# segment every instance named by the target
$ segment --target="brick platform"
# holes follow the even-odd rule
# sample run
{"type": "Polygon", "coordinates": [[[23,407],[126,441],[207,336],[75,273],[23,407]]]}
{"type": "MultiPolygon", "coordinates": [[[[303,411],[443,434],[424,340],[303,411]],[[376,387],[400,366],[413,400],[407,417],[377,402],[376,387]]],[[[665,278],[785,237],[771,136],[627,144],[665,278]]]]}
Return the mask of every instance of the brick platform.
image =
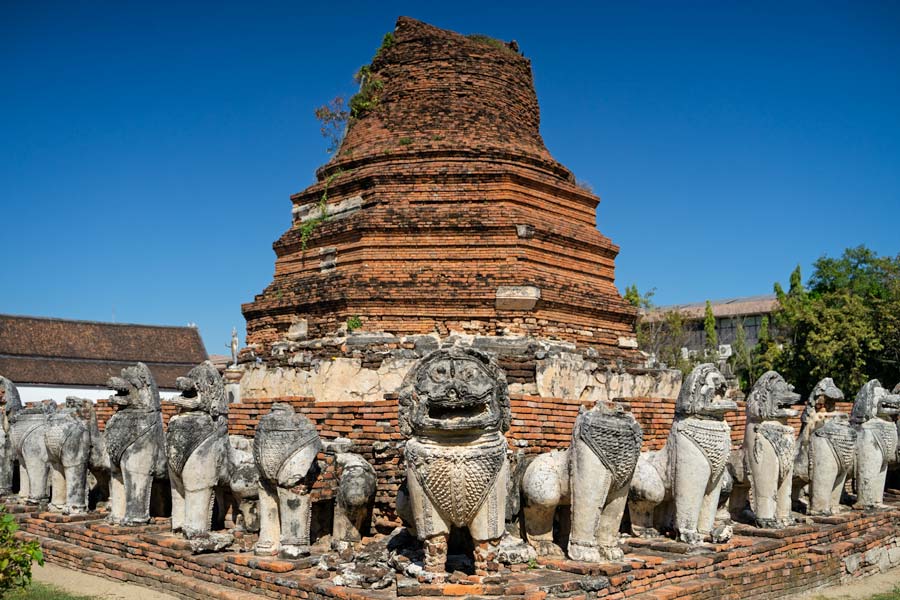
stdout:
{"type": "Polygon", "coordinates": [[[424,584],[400,575],[392,588],[375,591],[334,586],[326,577],[330,574],[316,567],[317,555],[298,561],[263,559],[246,552],[195,556],[185,549],[184,541],[167,533],[166,519],[140,528],[113,528],[96,519],[103,515],[89,515],[76,518],[30,512],[22,507],[10,506],[21,526],[20,538],[39,538],[48,561],[93,574],[165,590],[186,598],[250,599],[268,597],[370,599],[447,596],[526,598],[532,600],[547,598],[633,598],[637,600],[670,600],[682,598],[730,600],[777,598],[875,573],[900,563],[900,493],[890,493],[890,509],[868,513],[850,511],[837,517],[821,518],[780,531],[769,531],[738,525],[733,541],[691,553],[686,546],[664,538],[629,540],[624,562],[598,565],[542,558],[535,569],[520,565],[484,578],[467,576],[445,584],[424,584]]]}

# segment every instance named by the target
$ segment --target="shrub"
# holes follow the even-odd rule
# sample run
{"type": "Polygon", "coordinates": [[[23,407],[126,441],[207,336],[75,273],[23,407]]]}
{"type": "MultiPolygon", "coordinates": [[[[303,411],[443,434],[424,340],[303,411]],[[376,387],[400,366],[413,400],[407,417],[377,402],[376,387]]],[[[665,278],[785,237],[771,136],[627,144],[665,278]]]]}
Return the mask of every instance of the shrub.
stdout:
{"type": "Polygon", "coordinates": [[[9,590],[26,587],[31,581],[32,575],[31,570],[32,562],[36,561],[42,567],[44,563],[43,555],[39,544],[36,540],[27,542],[16,539],[14,534],[19,529],[14,517],[6,512],[5,508],[0,507],[0,598],[9,590]]]}

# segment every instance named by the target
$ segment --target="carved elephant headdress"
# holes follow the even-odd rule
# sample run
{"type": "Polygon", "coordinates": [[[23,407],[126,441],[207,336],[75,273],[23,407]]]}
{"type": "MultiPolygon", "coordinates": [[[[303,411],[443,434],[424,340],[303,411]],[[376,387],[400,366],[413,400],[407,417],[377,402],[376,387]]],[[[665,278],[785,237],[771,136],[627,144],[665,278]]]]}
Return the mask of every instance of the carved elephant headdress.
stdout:
{"type": "Polygon", "coordinates": [[[176,386],[182,393],[172,401],[184,408],[205,412],[214,417],[228,413],[228,407],[223,379],[214,365],[208,360],[195,367],[184,377],[177,377],[176,386]]]}
{"type": "Polygon", "coordinates": [[[151,410],[161,410],[160,398],[156,382],[150,370],[144,363],[139,362],[134,365],[122,369],[120,376],[114,376],[109,378],[107,385],[109,389],[113,390],[117,393],[109,399],[123,408],[151,410]]]}
{"type": "Polygon", "coordinates": [[[680,416],[701,415],[721,418],[725,412],[736,410],[737,406],[734,402],[726,399],[727,383],[720,371],[712,363],[706,363],[696,366],[689,375],[685,378],[675,404],[676,414],[680,416]]]}
{"type": "Polygon", "coordinates": [[[797,411],[787,408],[794,404],[800,402],[801,396],[793,391],[793,387],[778,373],[774,371],[767,371],[755,383],[747,398],[747,412],[748,418],[759,421],[796,416],[797,411]]]}
{"type": "Polygon", "coordinates": [[[510,424],[510,414],[508,390],[505,374],[488,354],[471,348],[452,347],[433,351],[418,361],[406,376],[400,390],[399,424],[402,433],[408,437],[420,433],[429,432],[434,433],[507,431],[510,424]]]}

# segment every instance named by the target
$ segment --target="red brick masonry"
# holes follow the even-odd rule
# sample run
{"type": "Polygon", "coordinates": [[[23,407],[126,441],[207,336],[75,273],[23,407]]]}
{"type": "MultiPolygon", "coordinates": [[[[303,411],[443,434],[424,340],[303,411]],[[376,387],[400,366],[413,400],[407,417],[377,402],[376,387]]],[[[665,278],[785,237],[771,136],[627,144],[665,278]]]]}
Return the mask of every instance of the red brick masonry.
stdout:
{"type": "Polygon", "coordinates": [[[405,578],[399,586],[379,591],[350,589],[333,585],[316,566],[316,556],[298,562],[257,558],[246,552],[192,556],[183,541],[166,533],[167,520],[143,528],[112,528],[95,519],[99,516],[70,517],[27,512],[23,507],[12,507],[22,528],[19,538],[40,539],[48,561],[101,576],[169,591],[185,598],[202,599],[306,598],[373,599],[446,596],[498,597],[540,600],[546,598],[668,600],[679,598],[734,600],[778,598],[870,574],[900,563],[900,496],[893,492],[890,509],[867,513],[853,511],[776,532],[737,525],[735,538],[727,544],[708,547],[705,553],[688,555],[683,545],[664,539],[630,541],[625,560],[620,563],[592,564],[561,560],[541,559],[537,569],[521,565],[485,578],[471,577],[442,585],[421,584],[405,578]]]}

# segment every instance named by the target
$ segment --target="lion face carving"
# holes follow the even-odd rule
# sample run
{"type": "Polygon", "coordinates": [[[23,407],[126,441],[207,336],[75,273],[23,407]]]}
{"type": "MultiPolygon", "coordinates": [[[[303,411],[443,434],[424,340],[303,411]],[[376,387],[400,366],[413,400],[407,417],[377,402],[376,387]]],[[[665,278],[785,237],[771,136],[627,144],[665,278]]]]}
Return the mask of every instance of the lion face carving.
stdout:
{"type": "Polygon", "coordinates": [[[798,411],[788,407],[799,402],[801,398],[799,394],[793,391],[793,386],[786,382],[782,376],[774,371],[768,371],[762,375],[754,385],[747,399],[747,416],[755,421],[778,420],[783,420],[797,415],[798,411]]]}
{"type": "Polygon", "coordinates": [[[189,412],[194,411],[207,413],[214,417],[228,413],[223,379],[210,361],[206,361],[195,367],[184,377],[178,377],[176,381],[176,387],[181,391],[180,395],[172,399],[173,403],[179,406],[182,412],[189,412]]]}
{"type": "Polygon", "coordinates": [[[22,405],[18,391],[14,383],[5,377],[0,376],[0,406],[7,417],[10,417],[22,409],[22,405]]]}
{"type": "Polygon", "coordinates": [[[890,393],[881,385],[880,381],[873,379],[866,383],[859,391],[855,399],[851,414],[851,422],[856,423],[863,423],[875,418],[888,418],[900,412],[900,396],[890,393]]]}
{"type": "Polygon", "coordinates": [[[447,350],[436,350],[425,357],[407,374],[400,392],[400,428],[406,436],[421,433],[479,431],[507,431],[510,422],[509,401],[505,376],[488,355],[473,349],[452,348],[447,350]]]}
{"type": "Polygon", "coordinates": [[[122,408],[153,410],[161,410],[159,393],[156,383],[148,367],[143,363],[139,363],[122,369],[121,376],[110,377],[107,384],[108,388],[116,392],[109,400],[122,408]]]}
{"type": "Polygon", "coordinates": [[[687,376],[682,386],[676,401],[676,415],[681,416],[689,416],[693,415],[711,417],[722,419],[726,413],[737,410],[737,406],[734,401],[726,399],[727,383],[724,377],[712,363],[706,363],[698,366],[687,376]]]}

